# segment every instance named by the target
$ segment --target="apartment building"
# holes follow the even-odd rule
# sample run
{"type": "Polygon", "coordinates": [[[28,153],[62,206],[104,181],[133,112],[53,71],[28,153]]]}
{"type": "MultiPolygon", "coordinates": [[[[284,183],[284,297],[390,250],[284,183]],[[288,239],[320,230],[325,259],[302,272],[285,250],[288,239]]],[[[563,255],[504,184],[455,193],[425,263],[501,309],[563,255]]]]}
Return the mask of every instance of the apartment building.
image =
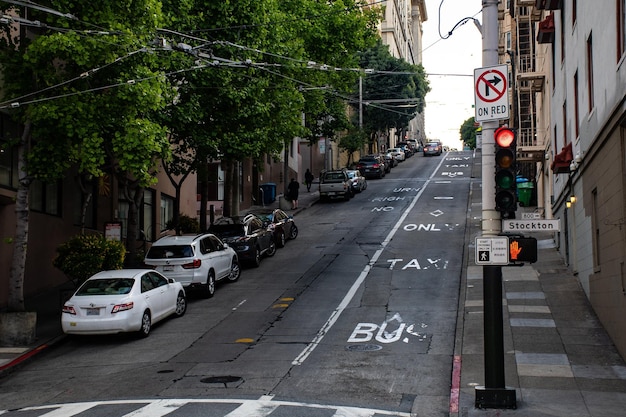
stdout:
{"type": "Polygon", "coordinates": [[[545,218],[560,219],[561,227],[555,238],[559,250],[567,263],[577,275],[594,309],[622,355],[626,358],[626,325],[622,319],[626,314],[626,65],[626,0],[604,1],[601,6],[593,2],[577,0],[508,0],[500,4],[501,62],[509,63],[511,71],[511,107],[514,111],[509,124],[518,130],[518,157],[520,173],[534,180],[536,193],[533,203],[545,218]]]}

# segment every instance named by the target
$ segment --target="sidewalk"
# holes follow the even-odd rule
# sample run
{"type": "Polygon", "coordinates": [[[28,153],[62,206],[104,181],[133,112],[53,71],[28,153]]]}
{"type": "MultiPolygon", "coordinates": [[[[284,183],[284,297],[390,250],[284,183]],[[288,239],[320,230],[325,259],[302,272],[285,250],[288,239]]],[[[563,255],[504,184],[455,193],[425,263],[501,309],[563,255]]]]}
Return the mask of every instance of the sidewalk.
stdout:
{"type": "MultiPolygon", "coordinates": [[[[483,267],[475,264],[474,238],[481,235],[482,194],[479,180],[474,180],[468,217],[469,225],[469,242],[462,282],[455,348],[455,361],[460,372],[453,374],[452,394],[458,393],[458,402],[451,401],[450,416],[457,417],[479,416],[483,417],[502,416],[601,417],[626,415],[626,366],[593,310],[577,278],[564,262],[556,248],[551,233],[527,234],[538,239],[538,262],[520,267],[502,266],[503,339],[505,387],[493,387],[515,392],[514,402],[517,409],[476,408],[477,393],[482,400],[482,387],[477,391],[476,387],[485,385],[483,290],[483,267]]],[[[481,174],[481,154],[477,152],[473,172],[477,178],[481,174]]],[[[532,211],[532,207],[518,209],[518,213],[532,211]]],[[[491,363],[488,371],[492,375],[493,367],[491,363]]]]}
{"type": "MultiPolygon", "coordinates": [[[[35,356],[46,351],[55,344],[63,341],[65,337],[61,328],[60,319],[63,296],[68,290],[66,286],[52,289],[48,292],[25,299],[27,311],[37,311],[36,341],[31,345],[11,347],[0,346],[0,378],[30,360],[35,356]]],[[[288,214],[294,216],[316,203],[319,199],[319,193],[317,189],[317,184],[314,183],[309,193],[303,184],[299,196],[299,205],[297,210],[291,210],[291,203],[285,201],[286,205],[283,209],[288,214]]],[[[277,196],[276,200],[265,207],[278,208],[281,200],[277,196]]]]}

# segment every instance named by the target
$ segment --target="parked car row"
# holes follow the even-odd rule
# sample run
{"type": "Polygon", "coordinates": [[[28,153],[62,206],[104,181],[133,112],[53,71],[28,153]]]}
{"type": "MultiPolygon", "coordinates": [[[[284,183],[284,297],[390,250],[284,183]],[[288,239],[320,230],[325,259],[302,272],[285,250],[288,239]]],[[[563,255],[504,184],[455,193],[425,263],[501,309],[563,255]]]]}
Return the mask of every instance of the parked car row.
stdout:
{"type": "Polygon", "coordinates": [[[153,324],[172,315],[179,317],[185,314],[187,307],[187,294],[193,290],[208,298],[214,296],[217,281],[236,282],[241,274],[241,262],[259,267],[262,257],[273,257],[277,248],[285,246],[285,241],[298,237],[298,229],[292,217],[280,209],[260,209],[245,215],[243,219],[224,217],[209,227],[208,233],[192,235],[166,236],[154,242],[146,254],[143,262],[152,269],[125,269],[99,272],[85,281],[62,307],[61,325],[65,334],[112,334],[126,332],[136,332],[143,337],[147,337],[153,324]]]}

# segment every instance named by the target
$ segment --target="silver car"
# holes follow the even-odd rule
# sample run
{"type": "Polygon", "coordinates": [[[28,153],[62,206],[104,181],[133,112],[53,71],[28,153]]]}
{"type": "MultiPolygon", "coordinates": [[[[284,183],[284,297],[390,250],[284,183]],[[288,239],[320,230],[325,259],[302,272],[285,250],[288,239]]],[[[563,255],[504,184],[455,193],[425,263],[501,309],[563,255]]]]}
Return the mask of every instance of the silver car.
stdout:
{"type": "Polygon", "coordinates": [[[367,188],[367,183],[366,178],[361,175],[360,171],[356,170],[347,170],[348,176],[351,182],[351,186],[353,193],[359,193],[367,188]]]}

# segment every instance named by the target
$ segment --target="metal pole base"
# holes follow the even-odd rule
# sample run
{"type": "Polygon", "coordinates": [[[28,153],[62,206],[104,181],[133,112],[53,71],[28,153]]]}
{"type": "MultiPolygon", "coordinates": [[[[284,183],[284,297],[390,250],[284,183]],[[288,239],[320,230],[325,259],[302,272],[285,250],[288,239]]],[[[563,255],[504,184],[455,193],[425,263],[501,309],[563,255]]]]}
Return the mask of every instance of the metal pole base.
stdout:
{"type": "Polygon", "coordinates": [[[487,388],[483,386],[477,386],[475,389],[475,407],[482,409],[517,409],[516,400],[516,391],[512,388],[487,388]]]}

